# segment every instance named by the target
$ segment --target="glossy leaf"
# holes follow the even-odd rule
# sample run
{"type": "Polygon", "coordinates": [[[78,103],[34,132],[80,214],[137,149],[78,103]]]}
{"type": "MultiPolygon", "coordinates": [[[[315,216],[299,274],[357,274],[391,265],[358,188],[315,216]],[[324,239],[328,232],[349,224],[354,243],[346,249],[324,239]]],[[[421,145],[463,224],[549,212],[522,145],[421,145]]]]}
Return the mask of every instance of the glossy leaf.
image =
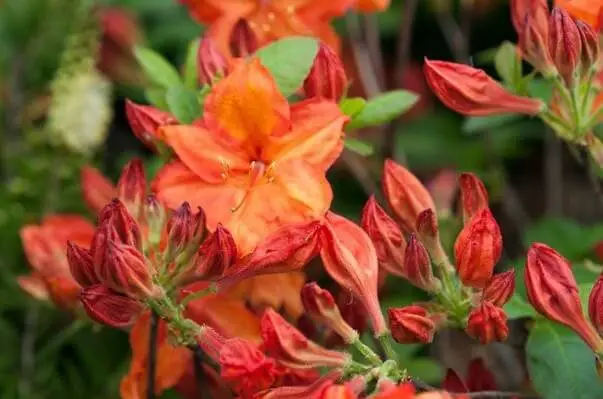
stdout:
{"type": "Polygon", "coordinates": [[[166,89],[171,87],[180,85],[181,81],[177,71],[164,57],[153,50],[145,47],[136,47],[134,53],[136,58],[150,80],[157,85],[166,89]]]}
{"type": "Polygon", "coordinates": [[[395,90],[372,98],[366,104],[362,111],[354,117],[348,125],[348,128],[360,128],[381,125],[390,121],[396,118],[412,107],[418,101],[419,96],[411,91],[403,90],[395,90]]]}
{"type": "Polygon", "coordinates": [[[200,106],[197,91],[180,86],[175,86],[168,89],[166,96],[166,100],[170,111],[181,123],[191,123],[200,116],[200,106]]]}

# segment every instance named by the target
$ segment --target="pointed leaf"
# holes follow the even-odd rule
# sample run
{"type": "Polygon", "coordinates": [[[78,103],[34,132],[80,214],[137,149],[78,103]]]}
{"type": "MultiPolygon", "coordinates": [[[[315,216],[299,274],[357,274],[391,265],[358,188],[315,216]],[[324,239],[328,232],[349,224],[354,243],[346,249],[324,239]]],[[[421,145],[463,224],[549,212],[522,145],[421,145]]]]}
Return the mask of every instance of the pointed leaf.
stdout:
{"type": "Polygon", "coordinates": [[[362,111],[353,118],[347,127],[353,129],[381,125],[394,119],[410,109],[418,100],[419,96],[411,91],[403,90],[395,90],[372,98],[366,104],[362,111]]]}

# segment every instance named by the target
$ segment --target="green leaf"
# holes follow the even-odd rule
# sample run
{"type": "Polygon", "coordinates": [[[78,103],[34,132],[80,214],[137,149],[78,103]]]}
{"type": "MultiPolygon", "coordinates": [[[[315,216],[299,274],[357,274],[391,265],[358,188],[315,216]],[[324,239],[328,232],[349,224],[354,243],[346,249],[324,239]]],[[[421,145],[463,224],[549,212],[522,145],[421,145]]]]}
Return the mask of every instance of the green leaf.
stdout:
{"type": "Polygon", "coordinates": [[[595,367],[594,354],[578,336],[568,329],[554,324],[546,320],[538,320],[531,331],[526,346],[528,370],[535,390],[546,399],[565,399],[569,398],[584,399],[598,399],[603,398],[603,383],[596,374],[595,367]]]}
{"type": "Polygon", "coordinates": [[[198,99],[198,95],[197,91],[186,88],[182,86],[175,86],[168,89],[166,96],[166,100],[170,111],[181,123],[191,123],[200,116],[200,105],[198,99]]]}
{"type": "Polygon", "coordinates": [[[522,118],[522,115],[513,113],[511,114],[506,114],[486,116],[468,117],[464,122],[462,128],[465,133],[473,134],[500,127],[516,121],[522,118]]]}
{"type": "Polygon", "coordinates": [[[164,111],[168,111],[169,109],[168,105],[166,101],[166,90],[162,88],[150,88],[145,91],[145,96],[148,102],[160,109],[164,111]]]}
{"type": "Polygon", "coordinates": [[[518,82],[522,75],[522,62],[518,55],[517,47],[512,42],[505,41],[501,45],[497,50],[494,60],[495,67],[499,75],[505,84],[514,87],[518,84],[518,82]]]}
{"type": "Polygon", "coordinates": [[[160,54],[149,48],[136,46],[134,50],[134,54],[139,63],[144,70],[148,78],[154,83],[166,89],[175,86],[181,85],[181,81],[177,70],[160,54]]]}
{"type": "Polygon", "coordinates": [[[198,70],[198,51],[200,43],[200,39],[196,39],[190,42],[188,49],[186,60],[184,66],[184,85],[188,88],[192,89],[196,89],[199,85],[198,70]]]}
{"type": "Polygon", "coordinates": [[[379,125],[386,123],[394,119],[408,110],[418,101],[419,96],[411,91],[403,90],[394,90],[372,98],[368,101],[360,113],[353,118],[347,127],[353,129],[379,125]]]}
{"type": "Polygon", "coordinates": [[[529,81],[528,87],[528,91],[531,97],[542,99],[545,103],[549,103],[550,99],[551,99],[552,95],[553,88],[551,83],[543,79],[533,79],[529,81]]]}
{"type": "Polygon", "coordinates": [[[535,317],[539,315],[534,308],[528,303],[516,292],[511,298],[507,304],[505,304],[504,308],[505,312],[510,319],[513,319],[527,317],[535,317]]]}
{"type": "Polygon", "coordinates": [[[344,144],[346,148],[362,156],[369,156],[373,154],[374,150],[373,146],[369,143],[353,138],[349,137],[345,139],[344,144]]]}
{"type": "Polygon", "coordinates": [[[366,100],[360,97],[356,97],[354,98],[346,98],[341,101],[339,105],[340,108],[343,113],[351,118],[352,118],[359,114],[364,108],[366,104],[366,100]]]}
{"type": "Polygon", "coordinates": [[[307,37],[289,37],[272,43],[258,50],[256,54],[259,58],[262,64],[270,71],[283,95],[287,97],[293,94],[301,87],[311,68],[318,50],[318,43],[315,39],[307,37]]]}

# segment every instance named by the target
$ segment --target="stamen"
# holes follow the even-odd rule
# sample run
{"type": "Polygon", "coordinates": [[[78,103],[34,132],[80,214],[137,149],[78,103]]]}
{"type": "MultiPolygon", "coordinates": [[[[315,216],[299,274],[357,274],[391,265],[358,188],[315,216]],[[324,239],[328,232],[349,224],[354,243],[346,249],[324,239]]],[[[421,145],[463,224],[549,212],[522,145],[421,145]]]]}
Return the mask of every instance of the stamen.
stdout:
{"type": "Polygon", "coordinates": [[[231,212],[236,212],[243,204],[246,199],[249,195],[253,186],[261,180],[264,176],[266,172],[266,165],[261,161],[252,161],[250,166],[249,179],[249,184],[244,196],[239,203],[235,207],[231,208],[231,212]]]}

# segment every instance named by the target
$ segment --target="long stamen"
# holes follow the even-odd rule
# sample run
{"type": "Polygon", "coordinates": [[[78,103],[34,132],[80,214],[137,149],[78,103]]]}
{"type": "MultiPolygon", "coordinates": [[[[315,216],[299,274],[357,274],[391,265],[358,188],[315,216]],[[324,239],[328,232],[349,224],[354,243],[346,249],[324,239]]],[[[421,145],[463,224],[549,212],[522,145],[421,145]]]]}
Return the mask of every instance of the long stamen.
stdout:
{"type": "Polygon", "coordinates": [[[253,161],[250,166],[249,181],[248,187],[243,198],[241,200],[235,207],[231,208],[231,212],[237,211],[242,205],[246,199],[249,195],[252,188],[255,184],[259,182],[262,177],[264,177],[266,170],[266,165],[261,161],[253,161]]]}

